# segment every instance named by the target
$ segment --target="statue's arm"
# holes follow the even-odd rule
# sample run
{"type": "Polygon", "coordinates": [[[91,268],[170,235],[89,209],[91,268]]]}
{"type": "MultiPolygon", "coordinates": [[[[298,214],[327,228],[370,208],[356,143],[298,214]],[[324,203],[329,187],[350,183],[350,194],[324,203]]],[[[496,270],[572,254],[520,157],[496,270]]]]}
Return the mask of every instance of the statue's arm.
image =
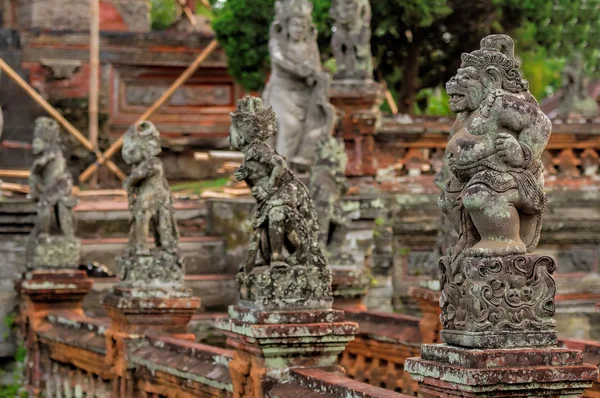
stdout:
{"type": "Polygon", "coordinates": [[[126,184],[130,187],[136,185],[141,181],[145,179],[153,176],[160,173],[162,170],[162,166],[161,161],[157,158],[153,158],[145,162],[134,168],[129,176],[126,181],[126,184]]]}
{"type": "Polygon", "coordinates": [[[552,126],[550,121],[537,106],[519,99],[510,98],[503,98],[503,110],[499,111],[499,123],[503,126],[513,131],[517,132],[517,139],[524,153],[525,163],[541,157],[550,137],[552,126]]]}
{"type": "Polygon", "coordinates": [[[271,191],[277,187],[279,183],[280,179],[288,167],[286,162],[283,157],[275,153],[274,153],[271,159],[271,161],[274,167],[273,168],[271,175],[269,179],[269,188],[271,191]]]}
{"type": "Polygon", "coordinates": [[[311,75],[313,69],[309,67],[307,63],[299,64],[293,62],[285,57],[279,46],[274,44],[270,44],[270,56],[272,64],[285,71],[292,74],[305,78],[311,75]]]}

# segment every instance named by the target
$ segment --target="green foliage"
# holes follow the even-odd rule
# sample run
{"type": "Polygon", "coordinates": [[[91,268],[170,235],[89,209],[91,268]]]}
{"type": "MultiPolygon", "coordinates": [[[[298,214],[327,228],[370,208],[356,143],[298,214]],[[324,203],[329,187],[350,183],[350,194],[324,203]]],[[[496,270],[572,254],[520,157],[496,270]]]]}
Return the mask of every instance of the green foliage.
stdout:
{"type": "Polygon", "coordinates": [[[448,102],[449,98],[446,92],[439,87],[434,88],[426,88],[419,91],[415,98],[416,99],[414,113],[415,115],[434,116],[441,116],[452,115],[452,112],[450,111],[448,102]],[[423,109],[418,105],[423,104],[423,109]]]}
{"type": "Polygon", "coordinates": [[[219,179],[201,181],[193,182],[187,182],[173,185],[171,188],[173,192],[181,191],[186,190],[191,190],[195,194],[201,194],[204,190],[223,187],[226,185],[229,180],[228,178],[217,178],[219,179]]]}
{"type": "Polygon", "coordinates": [[[151,5],[151,13],[152,29],[157,30],[163,30],[169,27],[176,21],[177,15],[176,0],[152,0],[151,5]]]}

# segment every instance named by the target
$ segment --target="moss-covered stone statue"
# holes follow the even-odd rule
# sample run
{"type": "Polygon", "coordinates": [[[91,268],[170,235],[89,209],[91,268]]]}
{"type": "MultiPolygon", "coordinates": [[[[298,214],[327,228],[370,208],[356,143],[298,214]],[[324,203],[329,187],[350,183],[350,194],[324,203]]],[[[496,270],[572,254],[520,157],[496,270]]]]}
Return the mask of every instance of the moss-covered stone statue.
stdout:
{"type": "Polygon", "coordinates": [[[319,143],[316,151],[315,162],[311,169],[309,188],[316,210],[319,224],[320,240],[323,249],[331,253],[337,248],[341,249],[343,242],[342,234],[347,228],[349,221],[341,205],[342,199],[349,189],[350,185],[345,173],[347,158],[343,144],[339,142],[333,137],[328,137],[319,143]]]}
{"type": "Polygon", "coordinates": [[[275,18],[270,28],[269,49],[272,72],[263,97],[266,105],[272,107],[277,116],[279,135],[272,140],[277,151],[289,162],[304,166],[312,164],[316,144],[322,138],[332,134],[335,122],[335,111],[329,100],[330,77],[328,73],[322,70],[317,42],[317,31],[312,21],[312,3],[307,0],[278,0],[275,4],[275,18]]]}
{"type": "Polygon", "coordinates": [[[371,48],[371,8],[369,0],[333,0],[330,11],[330,15],[335,22],[335,28],[333,32],[331,44],[337,67],[337,71],[333,78],[338,79],[372,79],[373,73],[373,66],[371,48]]]}
{"type": "Polygon", "coordinates": [[[589,95],[582,54],[576,53],[563,70],[562,75],[562,93],[560,98],[559,115],[564,118],[592,118],[597,117],[600,113],[600,109],[596,100],[589,95]]]}
{"type": "Polygon", "coordinates": [[[60,127],[54,119],[47,117],[40,117],[35,120],[32,148],[35,159],[30,171],[29,182],[31,198],[37,202],[37,219],[29,240],[27,250],[27,269],[60,268],[78,267],[80,242],[75,236],[75,229],[73,213],[73,207],[78,203],[72,195],[73,180],[60,146],[60,127]],[[54,229],[52,223],[55,218],[58,229],[54,229]]]}
{"type": "Polygon", "coordinates": [[[331,304],[331,274],[319,244],[319,230],[317,216],[306,186],[296,178],[289,168],[284,158],[265,142],[277,133],[276,117],[272,109],[264,108],[261,98],[247,97],[238,102],[237,110],[231,117],[230,141],[232,149],[243,151],[244,162],[235,172],[236,179],[245,181],[257,203],[252,219],[253,232],[250,240],[247,257],[241,266],[238,276],[241,304],[263,309],[329,308],[331,304]]]}
{"type": "Polygon", "coordinates": [[[162,162],[157,156],[161,151],[160,134],[152,122],[144,121],[132,126],[126,133],[122,149],[122,156],[126,163],[132,166],[131,173],[123,184],[128,196],[129,208],[132,214],[128,248],[119,260],[119,272],[122,286],[162,287],[167,286],[182,287],[184,274],[182,263],[178,250],[178,231],[174,215],[173,203],[170,188],[164,174],[162,162]],[[150,232],[153,232],[154,246],[149,245],[150,232]]]}
{"type": "Polygon", "coordinates": [[[462,65],[446,85],[452,112],[458,113],[445,153],[451,175],[439,200],[440,206],[459,234],[457,243],[440,262],[442,295],[440,301],[442,307],[443,339],[448,343],[471,347],[506,347],[555,344],[554,298],[555,284],[551,276],[557,264],[553,258],[532,253],[539,241],[543,214],[546,210],[547,198],[544,192],[543,167],[541,157],[551,133],[551,123],[528,90],[528,83],[522,78],[513,53],[514,43],[507,35],[490,35],[481,40],[481,49],[462,55],[462,65]]]}

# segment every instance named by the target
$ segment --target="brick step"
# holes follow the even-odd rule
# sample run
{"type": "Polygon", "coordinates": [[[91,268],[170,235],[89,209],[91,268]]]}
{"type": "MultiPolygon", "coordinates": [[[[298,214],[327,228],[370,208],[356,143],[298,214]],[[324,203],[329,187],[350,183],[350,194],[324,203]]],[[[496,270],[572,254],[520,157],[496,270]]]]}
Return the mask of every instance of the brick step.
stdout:
{"type": "MultiPolygon", "coordinates": [[[[235,275],[213,275],[187,275],[185,278],[185,287],[192,289],[194,296],[199,297],[202,305],[199,314],[206,312],[221,312],[226,311],[227,307],[235,303],[236,293],[235,275]]],[[[118,282],[118,278],[93,278],[93,284],[92,288],[86,297],[83,304],[86,315],[94,317],[108,317],[101,303],[102,297],[108,293],[118,282]]]]}
{"type": "MultiPolygon", "coordinates": [[[[179,248],[184,259],[185,270],[187,275],[228,274],[232,274],[236,271],[229,268],[226,259],[226,248],[225,239],[221,237],[184,237],[180,238],[179,248]]],[[[95,261],[105,265],[114,273],[117,273],[116,259],[123,251],[126,247],[128,242],[127,238],[106,238],[102,239],[82,239],[80,264],[88,264],[95,261]]]]}

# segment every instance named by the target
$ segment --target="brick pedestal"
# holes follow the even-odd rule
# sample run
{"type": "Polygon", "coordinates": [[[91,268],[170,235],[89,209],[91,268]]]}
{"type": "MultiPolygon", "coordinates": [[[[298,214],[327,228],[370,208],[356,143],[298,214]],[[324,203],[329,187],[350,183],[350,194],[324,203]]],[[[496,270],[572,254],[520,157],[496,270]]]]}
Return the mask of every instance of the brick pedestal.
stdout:
{"type": "Polygon", "coordinates": [[[582,351],[554,347],[538,348],[493,349],[467,349],[441,344],[437,345],[422,345],[421,358],[406,359],[405,370],[411,373],[413,378],[419,382],[420,396],[425,397],[550,397],[578,397],[598,378],[598,367],[583,363],[582,351]]]}
{"type": "Polygon", "coordinates": [[[347,309],[357,311],[366,311],[367,309],[363,302],[363,300],[368,291],[370,280],[366,274],[355,266],[331,266],[332,270],[332,293],[334,297],[333,307],[337,309],[343,310],[347,309]]]}
{"type": "Polygon", "coordinates": [[[345,322],[343,311],[329,310],[262,311],[230,307],[229,314],[231,318],[221,321],[218,327],[224,331],[228,338],[227,342],[235,351],[234,358],[229,365],[234,387],[234,397],[257,398],[265,396],[265,392],[273,385],[273,380],[284,381],[288,376],[289,369],[311,367],[342,373],[342,368],[337,365],[338,356],[358,331],[358,325],[351,322],[345,322]]]}
{"type": "Polygon", "coordinates": [[[348,159],[346,174],[350,176],[375,176],[377,169],[377,162],[375,154],[375,135],[381,119],[381,112],[379,108],[382,103],[384,96],[383,86],[373,80],[334,80],[331,85],[330,101],[337,108],[339,123],[336,135],[342,136],[345,142],[348,159]]]}

